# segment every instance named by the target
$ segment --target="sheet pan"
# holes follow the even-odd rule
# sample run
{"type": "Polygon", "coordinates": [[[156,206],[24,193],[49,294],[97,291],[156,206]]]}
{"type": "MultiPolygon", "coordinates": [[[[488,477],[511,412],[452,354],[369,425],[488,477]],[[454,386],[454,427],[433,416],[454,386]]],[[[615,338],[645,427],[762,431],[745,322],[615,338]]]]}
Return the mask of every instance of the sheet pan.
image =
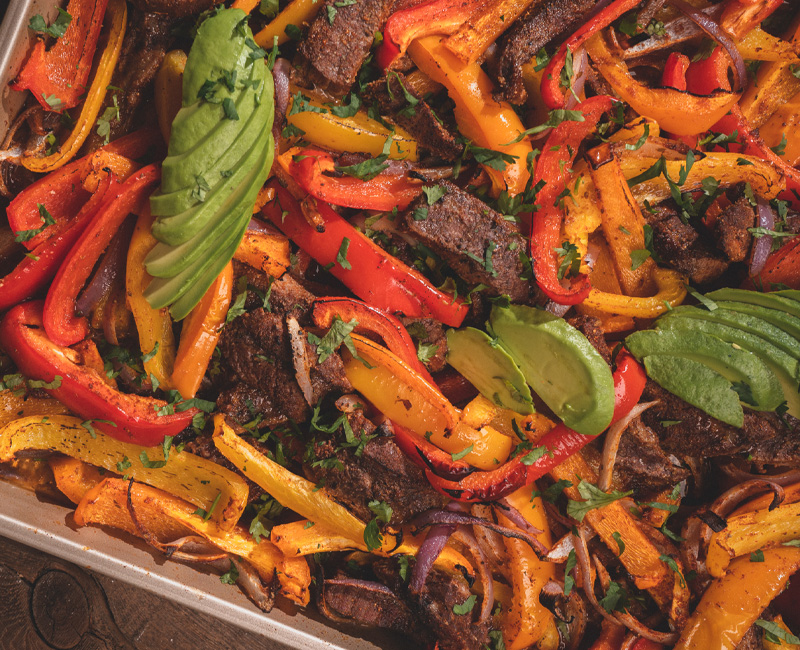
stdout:
{"type": "MultiPolygon", "coordinates": [[[[97,528],[75,526],[70,509],[40,500],[34,493],[0,480],[0,534],[83,567],[131,584],[264,636],[266,650],[300,649],[309,650],[397,650],[407,646],[395,638],[376,632],[365,633],[359,628],[337,627],[326,622],[312,607],[303,611],[281,600],[270,614],[263,614],[234,586],[223,585],[217,576],[202,573],[188,566],[164,560],[135,538],[97,528]]],[[[55,0],[11,0],[0,29],[0,134],[4,135],[24,102],[25,94],[12,91],[7,84],[14,78],[34,40],[27,25],[31,16],[41,12],[50,22],[57,14],[55,0]]]]}

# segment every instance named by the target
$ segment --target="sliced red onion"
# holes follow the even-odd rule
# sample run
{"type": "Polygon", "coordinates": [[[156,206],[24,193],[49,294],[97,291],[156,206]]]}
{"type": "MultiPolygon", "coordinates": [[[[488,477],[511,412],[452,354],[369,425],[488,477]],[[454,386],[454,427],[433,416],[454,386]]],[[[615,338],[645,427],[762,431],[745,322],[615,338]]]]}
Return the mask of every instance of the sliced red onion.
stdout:
{"type": "MultiPolygon", "coordinates": [[[[675,46],[698,36],[700,29],[695,23],[685,16],[680,16],[665,24],[663,36],[653,36],[624,50],[622,54],[624,60],[628,60],[666,49],[674,49],[675,46]]],[[[699,10],[703,13],[713,19],[718,19],[723,8],[722,3],[699,10]]]]}
{"type": "Polygon", "coordinates": [[[292,69],[291,65],[285,58],[276,59],[272,70],[272,74],[274,82],[274,95],[275,105],[274,112],[273,137],[277,141],[286,118],[290,92],[289,87],[290,83],[289,81],[292,69]]]}
{"type": "Polygon", "coordinates": [[[456,524],[450,525],[436,525],[432,527],[419,549],[409,584],[409,587],[412,593],[420,593],[427,579],[428,575],[436,560],[439,556],[451,535],[455,530],[456,524]]]}
{"type": "Polygon", "coordinates": [[[584,48],[580,48],[573,56],[573,77],[571,90],[567,94],[567,99],[565,107],[568,109],[573,109],[579,101],[579,96],[583,93],[588,69],[588,59],[587,54],[584,48]]]}
{"type": "Polygon", "coordinates": [[[89,314],[97,305],[101,299],[111,291],[111,286],[116,278],[124,272],[128,246],[135,222],[128,218],[113,237],[106,250],[96,272],[79,297],[76,303],[77,308],[81,314],[89,314]]]}
{"type": "Polygon", "coordinates": [[[559,317],[563,317],[567,313],[571,307],[571,305],[560,304],[555,302],[551,300],[545,306],[545,310],[559,317]]]}
{"type": "Polygon", "coordinates": [[[605,439],[601,463],[601,470],[598,485],[599,489],[607,493],[611,487],[614,466],[622,435],[632,421],[642,413],[659,402],[657,400],[652,402],[640,403],[635,406],[621,419],[609,428],[605,435],[605,439]]]}
{"type": "Polygon", "coordinates": [[[263,222],[252,217],[247,227],[247,230],[250,231],[262,233],[269,233],[270,231],[269,227],[263,222]]]}
{"type": "Polygon", "coordinates": [[[718,23],[708,16],[682,0],[668,0],[672,5],[698,25],[697,26],[726,50],[732,62],[734,71],[734,91],[739,92],[743,90],[747,77],[746,67],[743,59],[731,37],[724,31],[718,23]]]}
{"type": "Polygon", "coordinates": [[[495,602],[493,580],[488,565],[487,559],[480,544],[471,530],[461,525],[456,532],[455,535],[469,550],[477,566],[480,577],[483,590],[483,596],[479,622],[483,623],[489,620],[495,602]]]}
{"type": "Polygon", "coordinates": [[[303,332],[295,318],[289,317],[286,321],[293,354],[293,363],[295,371],[295,377],[308,404],[313,407],[314,406],[313,395],[313,390],[311,382],[310,374],[312,363],[308,356],[306,344],[306,339],[303,332]]]}
{"type": "Polygon", "coordinates": [[[533,536],[541,535],[543,531],[535,527],[522,515],[518,509],[513,506],[508,502],[507,498],[501,499],[497,505],[502,509],[503,515],[511,521],[521,530],[533,536]]]}
{"type": "Polygon", "coordinates": [[[734,462],[730,461],[719,464],[720,469],[729,476],[737,480],[742,481],[765,479],[782,486],[791,485],[800,481],[800,469],[796,468],[792,469],[776,474],[757,474],[749,472],[736,466],[734,462]]]}
{"type": "MultiPolygon", "coordinates": [[[[771,235],[756,236],[753,245],[749,274],[752,276],[758,275],[764,267],[772,248],[773,239],[771,235]]],[[[757,227],[769,230],[774,230],[775,222],[775,214],[772,208],[766,200],[761,197],[757,197],[757,227]]]]}
{"type": "Polygon", "coordinates": [[[497,532],[505,537],[519,539],[526,542],[541,559],[549,550],[534,535],[521,530],[514,530],[487,520],[462,513],[443,510],[430,510],[421,514],[411,522],[412,529],[420,530],[429,526],[446,525],[459,525],[482,526],[497,532]]]}

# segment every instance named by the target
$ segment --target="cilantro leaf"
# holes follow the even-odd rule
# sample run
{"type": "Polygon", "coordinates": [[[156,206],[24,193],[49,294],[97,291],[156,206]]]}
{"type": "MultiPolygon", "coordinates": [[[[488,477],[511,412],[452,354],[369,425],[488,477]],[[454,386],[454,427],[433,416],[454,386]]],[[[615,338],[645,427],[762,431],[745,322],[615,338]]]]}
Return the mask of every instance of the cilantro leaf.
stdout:
{"type": "Polygon", "coordinates": [[[785,641],[787,644],[800,645],[800,638],[792,634],[773,621],[769,621],[762,619],[757,619],[754,624],[765,630],[765,637],[767,641],[780,645],[785,641]]]}
{"type": "Polygon", "coordinates": [[[591,510],[604,507],[613,502],[631,495],[632,491],[623,492],[615,491],[608,493],[604,492],[594,485],[583,480],[578,484],[578,492],[585,501],[575,501],[570,499],[567,506],[567,514],[578,521],[582,521],[587,513],[591,510]]]}
{"type": "Polygon", "coordinates": [[[524,138],[532,135],[536,135],[544,131],[557,126],[566,121],[585,122],[585,117],[581,111],[565,109],[554,109],[549,112],[547,121],[537,126],[528,129],[521,133],[514,139],[502,146],[506,146],[521,142],[524,138]]]}
{"type": "Polygon", "coordinates": [[[59,38],[63,36],[72,20],[72,16],[65,10],[58,8],[59,13],[55,21],[49,27],[41,14],[37,14],[32,17],[29,22],[29,27],[32,31],[50,36],[54,38],[59,38]]]}
{"type": "Polygon", "coordinates": [[[453,605],[453,612],[457,615],[465,615],[472,611],[475,605],[477,600],[477,596],[475,594],[471,594],[462,604],[457,604],[453,605]]]}
{"type": "Polygon", "coordinates": [[[230,562],[230,570],[220,576],[220,580],[223,584],[232,585],[236,584],[239,577],[239,572],[232,560],[230,562]]]}

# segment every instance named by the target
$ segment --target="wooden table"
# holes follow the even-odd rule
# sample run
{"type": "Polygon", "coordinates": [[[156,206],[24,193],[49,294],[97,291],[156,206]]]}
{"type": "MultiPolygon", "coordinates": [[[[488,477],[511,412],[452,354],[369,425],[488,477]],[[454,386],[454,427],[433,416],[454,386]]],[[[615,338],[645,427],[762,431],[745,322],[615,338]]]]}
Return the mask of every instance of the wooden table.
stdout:
{"type": "Polygon", "coordinates": [[[262,649],[267,645],[262,637],[129,585],[83,569],[0,536],[0,650],[247,650],[262,649]]]}

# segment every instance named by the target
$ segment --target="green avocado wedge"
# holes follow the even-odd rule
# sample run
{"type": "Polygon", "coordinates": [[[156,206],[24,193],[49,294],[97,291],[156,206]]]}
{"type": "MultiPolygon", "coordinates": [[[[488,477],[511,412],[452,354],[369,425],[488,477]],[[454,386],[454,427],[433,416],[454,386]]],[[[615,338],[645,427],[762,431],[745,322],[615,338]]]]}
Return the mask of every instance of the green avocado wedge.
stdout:
{"type": "Polygon", "coordinates": [[[720,301],[716,302],[718,309],[726,309],[754,316],[774,325],[796,339],[800,341],[800,319],[784,311],[738,301],[720,301]]]}
{"type": "Polygon", "coordinates": [[[703,308],[691,306],[678,306],[662,315],[657,322],[661,324],[674,319],[690,319],[694,321],[704,320],[718,323],[732,327],[757,336],[766,340],[800,362],[800,342],[790,334],[769,322],[753,315],[721,308],[710,311],[703,308]]]}
{"type": "Polygon", "coordinates": [[[736,301],[782,311],[795,317],[800,319],[800,303],[794,300],[772,293],[766,293],[755,291],[731,288],[722,288],[709,293],[705,296],[715,301],[719,300],[726,301],[736,301]]]}
{"type": "MultiPolygon", "coordinates": [[[[634,332],[625,339],[626,348],[639,360],[644,360],[653,355],[680,357],[702,364],[731,382],[743,402],[755,410],[773,411],[784,402],[783,390],[775,374],[758,356],[699,330],[666,330],[660,329],[634,332]]],[[[669,381],[673,387],[685,380],[680,376],[676,376],[669,381]]],[[[711,386],[692,386],[691,391],[711,390],[711,386]]]]}
{"type": "Polygon", "coordinates": [[[738,428],[743,427],[744,415],[738,394],[734,391],[731,382],[702,363],[688,358],[657,354],[644,357],[644,364],[648,376],[668,391],[720,421],[738,428]]]}
{"type": "Polygon", "coordinates": [[[782,289],[771,293],[798,302],[800,302],[800,290],[788,289],[782,289]]]}
{"type": "Polygon", "coordinates": [[[490,318],[491,330],[520,369],[528,384],[545,403],[569,428],[586,435],[597,435],[606,429],[610,423],[614,408],[614,386],[610,367],[584,336],[564,320],[544,310],[517,305],[504,308],[493,308],[490,318]]]}
{"type": "Polygon", "coordinates": [[[715,322],[689,318],[660,319],[657,324],[658,329],[685,333],[695,331],[701,331],[739,347],[759,357],[773,372],[781,385],[788,408],[788,412],[793,415],[800,413],[800,396],[797,392],[800,388],[800,363],[788,354],[765,339],[735,327],[715,322]]]}
{"type": "Polygon", "coordinates": [[[522,414],[529,414],[534,412],[531,393],[522,373],[510,355],[484,332],[474,328],[468,327],[460,330],[450,329],[447,333],[447,361],[475,387],[484,396],[500,407],[522,414]]]}

